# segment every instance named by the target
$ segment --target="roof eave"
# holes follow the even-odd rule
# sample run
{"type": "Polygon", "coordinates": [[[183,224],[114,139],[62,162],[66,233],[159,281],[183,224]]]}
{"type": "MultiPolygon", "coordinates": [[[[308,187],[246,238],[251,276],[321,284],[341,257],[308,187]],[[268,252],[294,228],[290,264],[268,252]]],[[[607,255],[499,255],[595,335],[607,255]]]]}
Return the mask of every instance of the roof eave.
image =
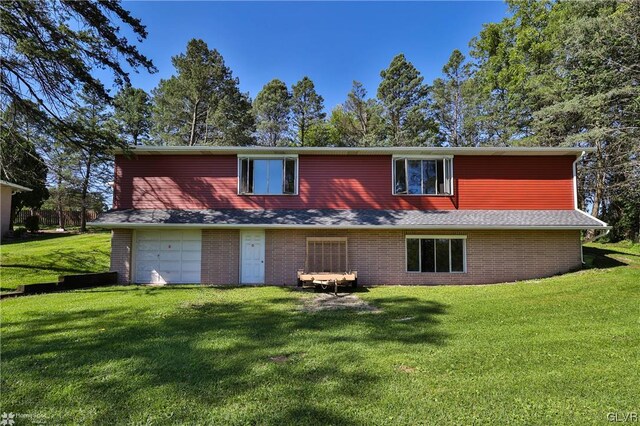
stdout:
{"type": "Polygon", "coordinates": [[[320,225],[316,224],[312,225],[296,224],[209,224],[187,223],[180,224],[172,223],[104,223],[88,222],[88,226],[110,229],[162,228],[186,228],[209,229],[213,228],[224,229],[261,228],[274,229],[311,229],[315,228],[336,229],[396,229],[419,230],[569,230],[612,229],[612,227],[607,225],[572,225],[568,226],[554,225],[550,225],[546,226],[542,225],[525,226],[507,225],[320,225]]]}
{"type": "MultiPolygon", "coordinates": [[[[360,148],[338,147],[290,147],[232,146],[228,147],[220,146],[138,146],[130,148],[129,152],[138,155],[227,155],[250,154],[289,154],[326,155],[404,155],[442,155],[446,154],[455,155],[517,155],[521,156],[546,155],[572,155],[579,156],[585,153],[594,152],[595,148],[583,147],[459,147],[455,148],[449,147],[376,147],[360,148]]],[[[125,150],[118,150],[116,154],[124,154],[125,150]]]]}
{"type": "Polygon", "coordinates": [[[16,184],[2,180],[0,180],[0,186],[5,186],[10,188],[18,192],[31,192],[32,190],[31,188],[25,187],[21,185],[16,184]]]}

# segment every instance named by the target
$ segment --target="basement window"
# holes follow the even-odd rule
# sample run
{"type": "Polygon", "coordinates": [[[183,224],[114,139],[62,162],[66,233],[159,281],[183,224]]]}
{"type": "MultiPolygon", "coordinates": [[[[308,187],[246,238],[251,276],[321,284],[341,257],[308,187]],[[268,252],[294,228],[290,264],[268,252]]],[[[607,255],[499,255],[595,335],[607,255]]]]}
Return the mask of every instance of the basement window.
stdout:
{"type": "Polygon", "coordinates": [[[453,195],[453,166],[451,157],[441,158],[405,158],[393,157],[393,166],[394,186],[393,190],[395,195],[453,195]]]}
{"type": "Polygon", "coordinates": [[[347,238],[333,237],[309,237],[307,240],[307,252],[305,269],[310,273],[342,273],[350,271],[347,261],[347,238]]]}
{"type": "Polygon", "coordinates": [[[297,157],[285,157],[283,158],[239,158],[238,193],[242,195],[297,195],[297,157]]]}
{"type": "Polygon", "coordinates": [[[407,272],[415,272],[462,273],[466,272],[466,236],[407,236],[406,241],[406,256],[407,272]]]}

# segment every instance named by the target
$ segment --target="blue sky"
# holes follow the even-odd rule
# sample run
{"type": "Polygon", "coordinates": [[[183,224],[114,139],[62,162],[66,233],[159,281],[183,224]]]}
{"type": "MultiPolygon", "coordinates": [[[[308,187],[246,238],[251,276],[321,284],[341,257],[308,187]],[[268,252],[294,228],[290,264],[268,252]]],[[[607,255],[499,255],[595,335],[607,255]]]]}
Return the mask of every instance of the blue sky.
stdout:
{"type": "Polygon", "coordinates": [[[397,53],[404,53],[429,82],[439,75],[452,50],[458,48],[466,54],[469,40],[480,32],[483,23],[502,20],[508,10],[502,2],[437,2],[375,3],[265,2],[125,2],[124,6],[147,26],[149,36],[140,46],[141,51],[153,60],[159,72],[155,74],[132,74],[132,85],[151,91],[161,78],[169,78],[174,72],[170,57],[184,51],[190,38],[202,38],[212,48],[218,49],[240,82],[240,88],[253,98],[264,85],[273,78],[279,78],[290,86],[306,74],[315,82],[317,91],[325,98],[325,106],[328,111],[344,101],[354,79],[361,81],[373,97],[380,80],[379,74],[397,53]]]}

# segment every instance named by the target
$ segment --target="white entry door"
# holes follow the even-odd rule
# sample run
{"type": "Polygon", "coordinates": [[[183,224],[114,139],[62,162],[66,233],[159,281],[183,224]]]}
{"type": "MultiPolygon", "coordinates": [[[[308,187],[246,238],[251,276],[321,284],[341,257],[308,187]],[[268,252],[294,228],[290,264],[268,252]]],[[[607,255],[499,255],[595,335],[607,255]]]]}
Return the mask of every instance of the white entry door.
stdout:
{"type": "Polygon", "coordinates": [[[135,270],[135,283],[165,284],[170,283],[200,283],[201,277],[201,230],[182,231],[168,230],[150,230],[148,231],[136,231],[135,270]]]}
{"type": "Polygon", "coordinates": [[[264,230],[247,230],[241,232],[241,283],[246,284],[263,284],[265,273],[264,265],[265,255],[265,234],[264,230]]]}

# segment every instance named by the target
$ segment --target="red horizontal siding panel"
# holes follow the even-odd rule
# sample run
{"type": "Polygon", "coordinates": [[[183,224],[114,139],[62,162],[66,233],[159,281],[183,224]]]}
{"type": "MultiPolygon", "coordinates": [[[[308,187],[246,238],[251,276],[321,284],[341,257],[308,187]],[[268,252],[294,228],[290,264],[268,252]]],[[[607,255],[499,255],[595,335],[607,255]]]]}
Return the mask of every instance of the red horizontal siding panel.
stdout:
{"type": "Polygon", "coordinates": [[[459,209],[532,210],[561,210],[574,208],[573,193],[573,162],[576,158],[572,156],[503,156],[493,157],[471,156],[456,156],[454,160],[454,174],[459,191],[459,209]]]}
{"type": "Polygon", "coordinates": [[[320,208],[337,209],[419,209],[430,210],[471,209],[573,209],[572,163],[575,157],[567,156],[552,157],[478,156],[456,156],[454,160],[455,196],[396,196],[392,194],[392,157],[382,155],[360,156],[299,156],[299,196],[237,196],[237,160],[236,156],[220,155],[183,156],[179,155],[148,155],[135,158],[116,157],[116,175],[114,193],[114,208],[163,209],[208,209],[225,208],[292,209],[320,208]]]}

